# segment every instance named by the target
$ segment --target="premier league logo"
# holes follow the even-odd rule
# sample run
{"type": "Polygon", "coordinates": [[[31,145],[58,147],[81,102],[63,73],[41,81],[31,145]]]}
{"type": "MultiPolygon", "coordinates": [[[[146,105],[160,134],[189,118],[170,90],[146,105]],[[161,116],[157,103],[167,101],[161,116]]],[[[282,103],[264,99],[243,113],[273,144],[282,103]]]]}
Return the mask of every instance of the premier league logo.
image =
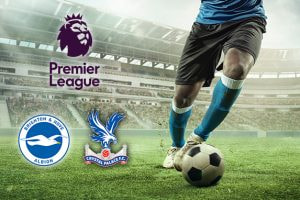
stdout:
{"type": "Polygon", "coordinates": [[[66,126],[59,119],[55,117],[50,115],[42,114],[33,117],[24,123],[20,131],[18,141],[20,150],[25,158],[32,163],[36,165],[43,166],[47,166],[52,165],[60,161],[64,157],[68,150],[70,141],[69,134],[66,126]]]}
{"type": "Polygon", "coordinates": [[[128,159],[127,154],[127,146],[123,145],[122,149],[117,153],[112,153],[110,149],[110,144],[117,144],[117,139],[114,133],[120,121],[124,119],[124,115],[119,113],[115,113],[110,117],[105,126],[100,122],[99,117],[99,113],[96,111],[92,111],[88,117],[88,121],[93,133],[91,136],[91,140],[100,143],[103,149],[102,149],[101,153],[97,154],[90,149],[88,144],[85,145],[85,155],[84,159],[86,164],[96,163],[100,166],[104,167],[108,167],[119,163],[122,164],[126,164],[128,159]]]}
{"type": "Polygon", "coordinates": [[[57,40],[60,40],[60,46],[61,50],[64,50],[67,46],[68,50],[68,51],[67,55],[71,57],[76,57],[81,55],[84,56],[88,51],[92,44],[92,36],[88,28],[86,22],[82,21],[82,16],[79,14],[75,16],[74,14],[70,16],[65,16],[66,23],[61,26],[59,36],[58,34],[57,40]]]}

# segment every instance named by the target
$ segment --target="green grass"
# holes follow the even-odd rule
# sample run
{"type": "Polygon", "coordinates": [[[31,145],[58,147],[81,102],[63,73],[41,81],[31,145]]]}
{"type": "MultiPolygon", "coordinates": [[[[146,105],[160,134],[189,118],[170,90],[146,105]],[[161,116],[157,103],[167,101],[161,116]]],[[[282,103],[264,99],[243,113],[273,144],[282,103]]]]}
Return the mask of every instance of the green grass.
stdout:
{"type": "Polygon", "coordinates": [[[119,165],[105,169],[95,165],[84,165],[83,160],[83,154],[84,144],[89,141],[87,136],[72,136],[72,142],[68,153],[62,162],[52,167],[43,168],[34,166],[25,160],[18,149],[16,136],[0,136],[0,199],[130,199],[240,199],[300,199],[300,138],[238,138],[234,137],[226,138],[213,138],[209,141],[221,150],[225,157],[226,170],[223,178],[217,186],[206,188],[197,188],[190,185],[185,181],[180,173],[173,170],[164,170],[160,165],[164,158],[169,141],[166,136],[162,137],[154,132],[152,136],[127,134],[122,135],[119,145],[126,142],[130,153],[129,163],[123,166],[119,165]]]}

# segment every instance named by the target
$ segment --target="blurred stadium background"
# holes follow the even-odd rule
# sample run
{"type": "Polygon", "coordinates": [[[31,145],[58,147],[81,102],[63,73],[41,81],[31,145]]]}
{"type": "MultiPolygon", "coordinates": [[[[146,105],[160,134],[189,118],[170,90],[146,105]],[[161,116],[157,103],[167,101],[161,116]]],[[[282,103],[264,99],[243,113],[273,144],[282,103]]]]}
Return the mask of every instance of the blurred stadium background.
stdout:
{"type": "MultiPolygon", "coordinates": [[[[262,49],[258,61],[246,80],[242,93],[233,110],[209,140],[225,153],[226,169],[225,176],[217,187],[196,189],[184,181],[180,173],[173,170],[162,169],[161,165],[170,143],[168,132],[168,115],[174,88],[174,79],[179,59],[188,31],[139,19],[118,16],[94,8],[63,0],[0,0],[0,189],[0,199],[184,199],[300,199],[299,185],[300,181],[299,139],[300,131],[300,49],[262,49]],[[48,113],[57,116],[71,129],[72,143],[70,150],[62,162],[56,166],[45,169],[28,164],[18,149],[17,134],[22,124],[34,114],[48,113]],[[86,118],[89,111],[95,108],[100,109],[103,121],[113,112],[118,111],[126,113],[126,120],[120,124],[119,144],[112,146],[115,152],[125,143],[129,145],[129,164],[124,166],[117,166],[103,170],[96,165],[86,166],[83,161],[84,145],[88,143],[99,152],[99,145],[89,141],[89,128],[86,123],[86,118]],[[66,65],[80,65],[84,62],[101,66],[100,77],[102,84],[96,88],[75,89],[49,87],[49,61],[54,61],[66,65]],[[64,23],[64,16],[74,13],[81,13],[92,33],[94,42],[88,57],[70,58],[58,47],[57,36],[59,27],[64,23]],[[250,137],[216,137],[214,136],[245,136],[250,137]]],[[[205,88],[199,93],[188,128],[192,129],[199,123],[210,101],[213,86],[221,74],[217,73],[211,88],[205,88]]]]}
{"type": "MultiPolygon", "coordinates": [[[[0,127],[4,130],[12,128],[18,130],[24,121],[34,114],[45,113],[53,114],[61,118],[69,127],[78,129],[86,127],[86,115],[93,108],[99,109],[105,118],[117,110],[126,113],[127,117],[120,127],[126,129],[167,129],[169,108],[174,90],[174,79],[178,63],[188,31],[133,18],[120,17],[94,8],[66,1],[32,0],[28,1],[14,0],[5,0],[0,2],[0,108],[1,112],[0,127]],[[68,88],[59,88],[49,87],[49,61],[54,61],[65,64],[82,65],[83,61],[95,65],[101,65],[100,77],[102,84],[97,88],[87,88],[79,91],[68,88]],[[74,13],[81,13],[92,33],[94,42],[88,57],[70,59],[58,46],[57,37],[59,27],[64,23],[64,16],[74,13]]],[[[247,133],[247,131],[262,137],[281,134],[291,136],[299,134],[300,126],[300,49],[262,49],[257,63],[249,75],[241,95],[229,116],[216,131],[220,133],[224,131],[247,133]]],[[[188,127],[193,128],[199,123],[210,101],[213,87],[203,89],[198,95],[188,127]]],[[[217,73],[212,86],[221,74],[217,73]]]]}

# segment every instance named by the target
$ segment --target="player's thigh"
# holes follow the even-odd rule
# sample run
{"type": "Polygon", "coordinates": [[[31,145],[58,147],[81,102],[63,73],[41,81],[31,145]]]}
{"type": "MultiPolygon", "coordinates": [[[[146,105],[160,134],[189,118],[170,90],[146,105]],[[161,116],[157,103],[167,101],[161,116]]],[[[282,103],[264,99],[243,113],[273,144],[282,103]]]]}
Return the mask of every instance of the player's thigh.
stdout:
{"type": "Polygon", "coordinates": [[[205,86],[209,86],[214,76],[216,65],[218,64],[222,51],[223,47],[220,43],[225,39],[217,36],[221,35],[218,30],[220,29],[220,25],[213,26],[198,23],[194,23],[191,31],[186,41],[178,67],[176,73],[176,77],[175,81],[176,85],[187,85],[181,87],[188,87],[197,88],[200,80],[205,80],[205,86]]]}
{"type": "Polygon", "coordinates": [[[197,96],[199,91],[204,83],[204,80],[201,80],[194,83],[195,84],[183,85],[176,85],[175,90],[174,100],[176,107],[177,107],[181,108],[191,106],[197,96]]]}

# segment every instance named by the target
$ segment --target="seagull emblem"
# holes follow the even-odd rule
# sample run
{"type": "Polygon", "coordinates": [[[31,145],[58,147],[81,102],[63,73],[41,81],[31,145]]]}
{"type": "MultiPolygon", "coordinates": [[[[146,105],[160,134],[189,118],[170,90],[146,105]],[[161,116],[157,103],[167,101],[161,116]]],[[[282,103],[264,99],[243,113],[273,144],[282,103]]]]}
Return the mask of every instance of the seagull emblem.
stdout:
{"type": "Polygon", "coordinates": [[[40,146],[51,146],[56,144],[60,144],[61,143],[55,140],[55,139],[60,137],[64,137],[65,138],[64,136],[58,135],[54,135],[48,138],[43,135],[38,135],[28,138],[24,138],[20,140],[27,141],[28,145],[33,146],[37,145],[40,146]]]}

